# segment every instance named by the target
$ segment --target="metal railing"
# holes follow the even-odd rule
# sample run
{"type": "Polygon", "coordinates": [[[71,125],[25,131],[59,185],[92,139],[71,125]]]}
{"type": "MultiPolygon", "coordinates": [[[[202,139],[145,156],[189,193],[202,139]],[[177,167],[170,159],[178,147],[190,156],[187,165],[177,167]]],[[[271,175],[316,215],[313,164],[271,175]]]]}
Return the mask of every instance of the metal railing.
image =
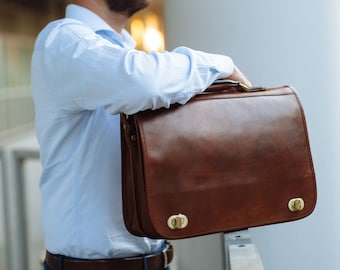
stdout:
{"type": "Polygon", "coordinates": [[[0,146],[0,157],[2,171],[4,206],[4,213],[6,249],[7,265],[7,270],[22,270],[26,269],[29,261],[28,257],[27,228],[27,219],[25,203],[26,203],[26,195],[24,189],[25,185],[23,167],[23,162],[28,159],[39,159],[39,150],[35,140],[30,139],[28,140],[20,140],[20,142],[11,142],[5,145],[0,146]]]}
{"type": "Polygon", "coordinates": [[[238,231],[224,234],[224,241],[226,264],[226,270],[264,270],[262,262],[260,256],[256,247],[251,240],[251,236],[248,230],[241,230],[243,231],[238,231]]]}

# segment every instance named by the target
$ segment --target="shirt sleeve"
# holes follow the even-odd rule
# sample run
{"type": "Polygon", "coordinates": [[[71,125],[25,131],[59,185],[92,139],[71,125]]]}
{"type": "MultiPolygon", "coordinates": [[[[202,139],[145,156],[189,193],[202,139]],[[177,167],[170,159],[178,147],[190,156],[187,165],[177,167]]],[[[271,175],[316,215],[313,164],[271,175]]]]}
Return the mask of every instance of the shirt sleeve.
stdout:
{"type": "Polygon", "coordinates": [[[228,77],[233,72],[233,63],[230,57],[226,56],[201,52],[184,47],[179,47],[172,51],[146,53],[138,50],[123,48],[104,39],[82,24],[64,23],[57,26],[52,26],[42,34],[37,39],[32,61],[32,82],[36,88],[49,92],[62,109],[75,111],[80,110],[93,110],[100,107],[105,107],[108,113],[114,114],[122,112],[130,114],[147,109],[156,109],[162,107],[168,108],[172,103],[185,103],[194,95],[204,90],[218,78],[228,77]]]}

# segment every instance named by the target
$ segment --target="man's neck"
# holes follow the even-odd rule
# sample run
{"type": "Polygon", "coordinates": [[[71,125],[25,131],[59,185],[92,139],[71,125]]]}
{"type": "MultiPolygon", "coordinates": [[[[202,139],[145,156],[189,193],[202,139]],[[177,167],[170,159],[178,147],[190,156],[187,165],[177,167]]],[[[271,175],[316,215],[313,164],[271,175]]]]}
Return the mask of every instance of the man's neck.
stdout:
{"type": "Polygon", "coordinates": [[[112,11],[109,9],[105,1],[106,0],[74,0],[73,3],[84,7],[90,10],[95,13],[99,16],[114,29],[117,33],[121,34],[122,31],[129,17],[125,14],[112,11]]]}

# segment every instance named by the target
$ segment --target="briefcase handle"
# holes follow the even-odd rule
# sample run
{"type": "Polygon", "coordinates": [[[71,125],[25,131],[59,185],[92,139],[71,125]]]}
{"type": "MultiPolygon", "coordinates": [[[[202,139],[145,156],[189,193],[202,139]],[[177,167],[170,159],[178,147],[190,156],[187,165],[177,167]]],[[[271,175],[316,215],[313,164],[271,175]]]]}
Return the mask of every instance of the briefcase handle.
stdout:
{"type": "Polygon", "coordinates": [[[267,89],[263,87],[250,87],[246,85],[241,82],[232,80],[224,79],[218,79],[210,86],[204,91],[207,92],[213,92],[227,90],[226,87],[229,88],[229,87],[234,90],[241,92],[251,92],[264,91],[267,89]]]}

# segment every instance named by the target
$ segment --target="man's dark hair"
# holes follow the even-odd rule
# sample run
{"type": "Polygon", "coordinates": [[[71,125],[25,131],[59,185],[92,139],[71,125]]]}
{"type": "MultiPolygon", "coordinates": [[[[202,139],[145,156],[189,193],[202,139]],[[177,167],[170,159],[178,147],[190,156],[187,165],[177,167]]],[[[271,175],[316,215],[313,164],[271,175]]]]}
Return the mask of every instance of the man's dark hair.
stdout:
{"type": "Polygon", "coordinates": [[[106,0],[107,3],[109,7],[112,11],[120,12],[128,14],[128,16],[131,16],[138,11],[145,8],[149,5],[149,1],[147,0],[106,0]]]}

